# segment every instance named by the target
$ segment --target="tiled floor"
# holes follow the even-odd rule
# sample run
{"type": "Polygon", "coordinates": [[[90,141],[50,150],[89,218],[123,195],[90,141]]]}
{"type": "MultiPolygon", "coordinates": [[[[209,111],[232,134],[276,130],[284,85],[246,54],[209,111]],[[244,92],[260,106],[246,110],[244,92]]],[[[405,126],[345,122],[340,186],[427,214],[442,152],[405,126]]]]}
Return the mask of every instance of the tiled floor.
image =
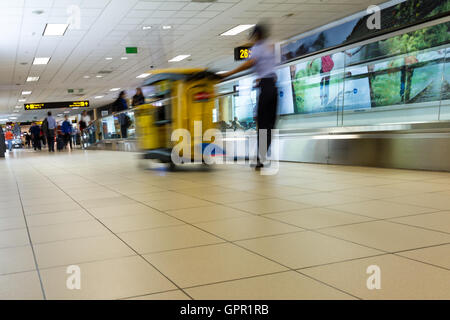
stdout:
{"type": "Polygon", "coordinates": [[[0,161],[0,299],[446,299],[450,299],[450,173],[442,173],[372,168],[283,163],[278,175],[262,176],[244,166],[232,165],[220,167],[213,171],[185,168],[177,172],[168,172],[159,168],[144,170],[138,166],[137,154],[94,151],[56,154],[38,153],[22,150],[0,161]],[[79,266],[81,273],[81,290],[68,290],[68,266],[79,266]],[[373,265],[380,267],[381,290],[369,290],[367,268],[373,265]]]}

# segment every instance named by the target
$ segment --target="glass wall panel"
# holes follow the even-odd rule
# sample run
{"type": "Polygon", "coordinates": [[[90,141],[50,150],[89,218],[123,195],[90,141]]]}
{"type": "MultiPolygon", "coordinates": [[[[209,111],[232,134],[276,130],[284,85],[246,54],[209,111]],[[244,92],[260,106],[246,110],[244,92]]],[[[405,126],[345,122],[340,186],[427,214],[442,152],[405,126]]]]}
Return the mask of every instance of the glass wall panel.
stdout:
{"type": "Polygon", "coordinates": [[[442,87],[441,92],[441,99],[440,116],[439,120],[450,120],[450,47],[445,49],[445,59],[443,65],[442,87]]]}

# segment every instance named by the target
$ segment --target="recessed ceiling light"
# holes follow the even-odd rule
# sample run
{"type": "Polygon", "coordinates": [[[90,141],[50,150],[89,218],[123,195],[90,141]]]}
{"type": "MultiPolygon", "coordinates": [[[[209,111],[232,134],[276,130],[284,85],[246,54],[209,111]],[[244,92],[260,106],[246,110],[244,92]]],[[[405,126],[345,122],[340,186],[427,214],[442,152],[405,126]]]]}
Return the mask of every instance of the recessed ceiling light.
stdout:
{"type": "Polygon", "coordinates": [[[243,32],[255,26],[255,24],[247,24],[243,25],[239,25],[221,34],[221,36],[233,36],[243,32]]]}
{"type": "Polygon", "coordinates": [[[172,28],[173,27],[169,25],[166,25],[162,26],[163,31],[164,30],[168,30],[172,28]]]}
{"type": "Polygon", "coordinates": [[[26,102],[26,99],[19,99],[18,102],[26,102]]]}
{"type": "Polygon", "coordinates": [[[35,57],[33,63],[33,65],[45,65],[49,63],[50,57],[35,57]]]}
{"type": "Polygon", "coordinates": [[[86,75],[84,76],[83,77],[83,78],[88,79],[91,77],[87,75],[86,75]]]}
{"type": "Polygon", "coordinates": [[[220,71],[215,73],[218,74],[216,75],[224,74],[228,72],[229,71],[220,71]]]}
{"type": "Polygon", "coordinates": [[[15,106],[16,109],[22,109],[24,107],[20,106],[15,106]]]}
{"type": "Polygon", "coordinates": [[[121,60],[127,60],[129,58],[127,57],[121,57],[121,60]]]}
{"type": "Polygon", "coordinates": [[[103,78],[103,76],[101,75],[96,75],[96,78],[103,78]]]}
{"type": "Polygon", "coordinates": [[[32,92],[33,91],[22,91],[22,95],[30,95],[32,92]]]}
{"type": "Polygon", "coordinates": [[[144,26],[143,25],[142,30],[149,30],[153,27],[149,26],[144,26]]]}
{"type": "Polygon", "coordinates": [[[151,75],[150,73],[144,73],[140,75],[135,78],[145,78],[151,75]]]}
{"type": "Polygon", "coordinates": [[[47,24],[44,30],[43,35],[44,36],[63,36],[65,33],[69,25],[67,24],[47,24]]]}
{"type": "Polygon", "coordinates": [[[114,58],[110,57],[106,57],[105,59],[108,60],[112,60],[114,58]]]}
{"type": "Polygon", "coordinates": [[[110,91],[118,91],[121,89],[119,88],[114,88],[110,89],[110,91]]]}
{"type": "Polygon", "coordinates": [[[192,55],[179,55],[175,57],[168,61],[169,62],[178,62],[183,60],[191,56],[192,55]]]}
{"type": "Polygon", "coordinates": [[[34,76],[29,76],[26,81],[29,82],[35,82],[39,80],[40,78],[39,76],[33,77],[34,76]]]}
{"type": "Polygon", "coordinates": [[[105,96],[95,96],[95,99],[100,99],[104,97],[105,96]]]}

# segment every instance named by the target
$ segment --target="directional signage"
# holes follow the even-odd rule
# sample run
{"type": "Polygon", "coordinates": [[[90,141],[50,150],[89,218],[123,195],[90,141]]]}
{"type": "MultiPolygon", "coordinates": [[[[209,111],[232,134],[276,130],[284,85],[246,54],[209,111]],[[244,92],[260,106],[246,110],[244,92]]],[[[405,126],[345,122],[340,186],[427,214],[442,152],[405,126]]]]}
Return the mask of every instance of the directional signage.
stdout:
{"type": "Polygon", "coordinates": [[[58,109],[71,108],[71,109],[78,108],[87,108],[90,106],[89,101],[68,101],[64,102],[60,102],[40,103],[29,103],[24,105],[24,107],[26,111],[31,110],[54,109],[58,109]]]}

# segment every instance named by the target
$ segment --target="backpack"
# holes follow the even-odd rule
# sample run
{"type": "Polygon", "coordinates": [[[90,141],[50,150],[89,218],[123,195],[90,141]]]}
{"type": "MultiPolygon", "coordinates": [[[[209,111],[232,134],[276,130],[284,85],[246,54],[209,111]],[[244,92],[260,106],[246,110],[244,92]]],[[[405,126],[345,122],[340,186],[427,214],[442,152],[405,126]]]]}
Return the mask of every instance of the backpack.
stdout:
{"type": "Polygon", "coordinates": [[[125,123],[127,128],[128,128],[132,125],[132,121],[130,117],[127,115],[125,115],[125,123]]]}
{"type": "Polygon", "coordinates": [[[48,122],[47,118],[45,118],[42,124],[41,128],[44,134],[47,134],[48,132],[48,122]]]}
{"type": "Polygon", "coordinates": [[[322,72],[330,72],[334,67],[334,62],[331,57],[332,56],[329,55],[321,57],[322,68],[322,72]]]}

